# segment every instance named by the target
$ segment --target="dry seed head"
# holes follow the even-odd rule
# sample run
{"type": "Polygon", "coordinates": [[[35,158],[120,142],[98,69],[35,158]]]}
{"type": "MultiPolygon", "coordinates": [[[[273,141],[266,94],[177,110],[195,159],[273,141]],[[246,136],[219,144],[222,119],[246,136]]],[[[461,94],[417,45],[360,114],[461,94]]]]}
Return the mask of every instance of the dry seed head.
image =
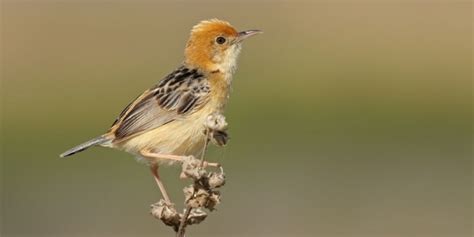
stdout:
{"type": "Polygon", "coordinates": [[[156,218],[162,220],[163,223],[169,226],[171,226],[175,228],[179,225],[181,217],[181,216],[175,209],[173,204],[168,203],[163,200],[158,201],[160,202],[151,205],[151,214],[156,218]]]}
{"type": "Polygon", "coordinates": [[[190,225],[194,224],[198,224],[204,220],[205,220],[208,214],[200,208],[194,208],[196,209],[192,209],[189,216],[187,220],[187,224],[190,225]]]}

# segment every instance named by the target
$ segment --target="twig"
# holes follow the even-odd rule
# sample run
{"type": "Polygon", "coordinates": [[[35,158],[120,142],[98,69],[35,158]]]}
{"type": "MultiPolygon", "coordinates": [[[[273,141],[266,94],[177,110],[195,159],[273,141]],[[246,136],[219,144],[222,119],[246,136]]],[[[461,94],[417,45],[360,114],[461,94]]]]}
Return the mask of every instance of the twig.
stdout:
{"type": "Polygon", "coordinates": [[[224,146],[228,140],[228,136],[226,132],[227,124],[224,117],[220,114],[211,114],[208,118],[205,124],[206,130],[204,131],[205,137],[204,144],[200,159],[196,159],[193,155],[182,160],[182,177],[192,178],[194,183],[188,186],[183,189],[185,197],[185,208],[182,214],[177,212],[172,203],[161,200],[151,206],[151,213],[155,218],[159,219],[165,224],[172,227],[176,233],[176,237],[184,237],[188,225],[198,224],[205,220],[208,214],[204,209],[211,211],[215,210],[216,205],[220,204],[220,192],[217,190],[225,184],[225,177],[223,167],[216,163],[208,163],[204,160],[209,141],[218,146],[224,146]],[[220,168],[219,172],[207,171],[205,166],[211,166],[220,168]]]}
{"type": "Polygon", "coordinates": [[[185,230],[187,219],[188,218],[190,213],[191,213],[192,208],[188,206],[187,206],[180,223],[177,234],[177,237],[184,237],[185,235],[185,230]]]}
{"type": "Polygon", "coordinates": [[[204,161],[205,153],[206,153],[209,141],[210,137],[209,139],[210,132],[208,127],[206,127],[205,134],[205,141],[203,149],[203,152],[201,154],[201,167],[205,166],[204,165],[204,161]]]}
{"type": "MultiPolygon", "coordinates": [[[[181,220],[177,233],[177,237],[184,237],[187,220],[193,208],[188,205],[186,205],[186,208],[181,220]]],[[[206,153],[209,139],[209,128],[206,128],[205,133],[205,141],[203,149],[200,160],[201,160],[201,167],[205,166],[204,165],[204,161],[205,153],[206,153]]],[[[194,195],[196,191],[196,182],[198,182],[199,181],[195,181],[193,193],[192,195],[194,195]]]]}

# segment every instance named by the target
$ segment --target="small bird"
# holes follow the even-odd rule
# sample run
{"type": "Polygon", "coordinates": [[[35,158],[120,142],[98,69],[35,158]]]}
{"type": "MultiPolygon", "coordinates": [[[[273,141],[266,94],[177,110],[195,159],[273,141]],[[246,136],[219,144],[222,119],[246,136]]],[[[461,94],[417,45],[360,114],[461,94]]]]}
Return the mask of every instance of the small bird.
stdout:
{"type": "MultiPolygon", "coordinates": [[[[203,152],[208,138],[205,132],[205,122],[209,115],[217,113],[222,114],[229,97],[231,87],[232,77],[236,69],[238,57],[244,40],[249,37],[263,32],[259,30],[250,30],[238,32],[230,23],[216,19],[202,21],[193,27],[185,48],[185,58],[183,64],[162,79],[154,86],[144,92],[123,110],[108,131],[104,134],[79,145],[61,154],[60,157],[67,157],[93,146],[109,147],[125,151],[133,155],[139,160],[148,164],[165,201],[171,202],[158,173],[158,169],[161,164],[179,161],[189,156],[197,156],[203,152]]],[[[209,163],[209,165],[216,165],[216,163],[209,163]]]]}

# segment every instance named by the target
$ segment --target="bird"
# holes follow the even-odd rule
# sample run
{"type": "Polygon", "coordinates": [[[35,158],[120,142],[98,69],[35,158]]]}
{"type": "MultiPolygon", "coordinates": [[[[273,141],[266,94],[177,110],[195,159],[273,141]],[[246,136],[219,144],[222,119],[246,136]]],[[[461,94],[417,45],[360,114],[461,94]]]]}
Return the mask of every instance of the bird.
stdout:
{"type": "MultiPolygon", "coordinates": [[[[130,153],[140,161],[148,165],[164,200],[170,203],[170,199],[158,172],[160,166],[182,160],[186,157],[203,154],[208,137],[204,132],[206,119],[212,114],[223,114],[231,92],[232,77],[237,67],[237,60],[241,51],[243,40],[263,32],[258,30],[237,31],[228,21],[215,19],[204,20],[193,26],[184,51],[184,61],[174,70],[136,98],[121,112],[107,132],[99,136],[74,147],[62,153],[59,157],[68,157],[94,146],[106,147],[120,150],[130,153]]],[[[218,166],[217,162],[207,164],[218,166]]]]}

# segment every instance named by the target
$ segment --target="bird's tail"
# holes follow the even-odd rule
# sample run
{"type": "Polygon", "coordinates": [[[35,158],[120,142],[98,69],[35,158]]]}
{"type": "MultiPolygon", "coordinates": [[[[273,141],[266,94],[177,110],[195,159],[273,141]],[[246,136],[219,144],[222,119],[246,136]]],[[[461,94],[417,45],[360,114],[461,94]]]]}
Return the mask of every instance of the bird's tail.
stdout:
{"type": "Polygon", "coordinates": [[[100,136],[85,142],[70,149],[61,154],[60,155],[61,158],[67,157],[77,153],[83,151],[92,146],[99,145],[103,144],[111,140],[109,138],[105,136],[100,136]]]}

